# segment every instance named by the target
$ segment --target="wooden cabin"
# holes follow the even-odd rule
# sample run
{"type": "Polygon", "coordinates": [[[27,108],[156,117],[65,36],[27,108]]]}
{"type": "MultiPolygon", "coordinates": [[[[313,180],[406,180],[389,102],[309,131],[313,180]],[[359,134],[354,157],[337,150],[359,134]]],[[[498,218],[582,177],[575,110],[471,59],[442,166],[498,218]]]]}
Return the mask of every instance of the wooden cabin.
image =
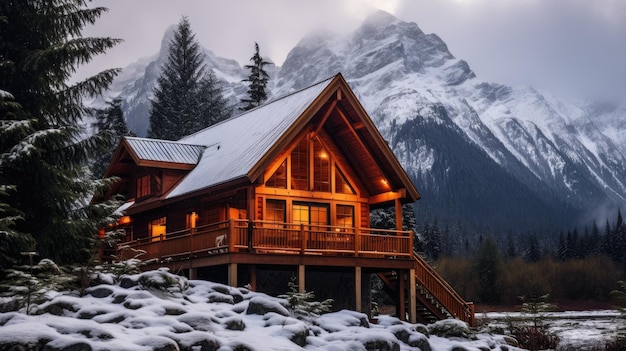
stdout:
{"type": "Polygon", "coordinates": [[[414,234],[401,228],[402,204],[417,201],[420,195],[346,82],[340,74],[300,91],[293,93],[176,141],[169,141],[127,137],[120,144],[105,175],[121,177],[110,192],[122,194],[129,200],[119,210],[122,215],[118,224],[127,229],[126,242],[119,245],[117,254],[127,258],[143,251],[142,259],[153,259],[151,268],[166,266],[173,272],[181,272],[193,279],[220,281],[233,286],[249,285],[254,289],[272,294],[286,294],[290,280],[296,280],[299,291],[313,291],[318,299],[333,298],[335,307],[371,313],[370,278],[378,276],[396,303],[396,312],[402,319],[424,322],[453,317],[474,324],[473,305],[464,301],[413,249],[414,234]],[[370,210],[395,206],[397,228],[370,228],[370,210]]]}

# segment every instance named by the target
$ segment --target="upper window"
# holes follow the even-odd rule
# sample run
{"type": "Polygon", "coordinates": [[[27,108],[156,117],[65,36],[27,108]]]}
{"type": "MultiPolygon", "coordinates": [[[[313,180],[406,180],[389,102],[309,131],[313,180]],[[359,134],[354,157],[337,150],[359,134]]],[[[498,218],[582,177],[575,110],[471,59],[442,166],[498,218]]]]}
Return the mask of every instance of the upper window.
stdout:
{"type": "Polygon", "coordinates": [[[309,190],[309,174],[308,139],[306,138],[299,142],[295,149],[291,152],[291,189],[298,190],[309,190]]]}
{"type": "Polygon", "coordinates": [[[136,193],[137,193],[136,197],[139,198],[151,195],[152,194],[151,179],[150,175],[145,175],[138,178],[137,179],[137,189],[136,193]]]}
{"type": "Polygon", "coordinates": [[[276,188],[287,189],[287,159],[285,159],[270,178],[266,181],[266,186],[276,188]]]}
{"type": "Polygon", "coordinates": [[[354,190],[341,171],[338,167],[336,167],[335,172],[335,191],[336,193],[347,194],[355,194],[354,190]]]}
{"type": "Polygon", "coordinates": [[[313,178],[314,182],[314,191],[331,192],[330,158],[329,154],[317,140],[313,140],[314,159],[314,174],[313,178]]]}
{"type": "Polygon", "coordinates": [[[267,180],[265,186],[273,188],[334,193],[355,195],[356,193],[353,186],[349,182],[346,177],[339,169],[328,151],[320,141],[307,138],[303,138],[295,147],[288,157],[284,159],[281,163],[267,180]]]}

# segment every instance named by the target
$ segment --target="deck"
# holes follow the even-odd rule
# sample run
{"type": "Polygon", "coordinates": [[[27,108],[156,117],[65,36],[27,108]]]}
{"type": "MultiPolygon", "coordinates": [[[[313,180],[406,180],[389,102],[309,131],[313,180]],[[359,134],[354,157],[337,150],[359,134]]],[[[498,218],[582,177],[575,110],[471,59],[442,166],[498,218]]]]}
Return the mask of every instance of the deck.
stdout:
{"type": "Polygon", "coordinates": [[[201,257],[225,253],[235,253],[240,252],[346,256],[382,258],[401,258],[410,259],[413,254],[413,232],[367,228],[353,228],[282,223],[231,219],[226,221],[182,231],[172,232],[156,237],[143,238],[118,245],[118,253],[126,258],[131,253],[123,249],[130,249],[134,252],[142,252],[141,259],[156,259],[160,260],[183,259],[187,257],[201,257]]]}
{"type": "MultiPolygon", "coordinates": [[[[398,269],[413,270],[415,275],[408,281],[414,281],[415,292],[409,299],[424,305],[425,321],[449,318],[457,318],[474,325],[475,321],[473,304],[466,302],[423,258],[413,252],[413,232],[368,228],[352,228],[241,220],[232,219],[210,225],[166,234],[158,237],[141,238],[118,245],[117,257],[127,259],[139,255],[141,259],[161,263],[186,262],[191,268],[191,261],[196,266],[231,263],[328,265],[329,266],[366,266],[389,270],[398,269]]],[[[398,293],[405,290],[402,283],[392,280],[383,273],[380,277],[387,286],[398,293]]]]}

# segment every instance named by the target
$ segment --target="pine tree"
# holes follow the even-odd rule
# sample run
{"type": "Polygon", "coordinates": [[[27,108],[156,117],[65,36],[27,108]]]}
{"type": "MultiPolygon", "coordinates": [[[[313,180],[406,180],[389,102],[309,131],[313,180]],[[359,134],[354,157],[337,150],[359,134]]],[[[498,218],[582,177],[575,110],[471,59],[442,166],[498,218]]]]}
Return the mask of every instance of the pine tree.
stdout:
{"type": "MultiPolygon", "coordinates": [[[[96,55],[103,53],[121,41],[113,38],[85,38],[80,34],[84,26],[94,23],[106,9],[101,7],[89,8],[85,0],[23,0],[0,3],[0,89],[11,93],[24,112],[21,124],[28,123],[31,130],[5,145],[3,140],[3,158],[11,161],[1,163],[3,185],[11,185],[15,190],[6,197],[6,204],[22,213],[24,219],[13,222],[15,232],[31,234],[36,241],[38,256],[51,258],[60,263],[80,262],[89,257],[98,226],[109,220],[112,203],[90,204],[89,199],[110,184],[111,180],[89,180],[84,178],[87,162],[103,139],[101,135],[86,137],[81,118],[87,113],[82,101],[83,97],[99,95],[111,82],[119,70],[113,69],[104,71],[70,86],[67,81],[80,65],[87,63],[96,55]]],[[[5,123],[16,118],[3,110],[0,119],[5,123]]],[[[12,257],[19,257],[19,251],[11,253],[12,257]]]]}
{"type": "Polygon", "coordinates": [[[250,72],[248,78],[242,81],[248,82],[249,89],[248,90],[248,97],[240,101],[245,104],[240,110],[247,111],[260,105],[267,99],[267,95],[265,89],[270,78],[269,74],[265,71],[264,67],[273,63],[266,61],[264,61],[259,52],[259,45],[255,41],[255,53],[250,60],[254,64],[245,66],[250,72]]]}
{"type": "Polygon", "coordinates": [[[205,58],[197,41],[187,18],[183,17],[179,23],[174,37],[169,46],[168,58],[158,79],[151,107],[149,137],[170,140],[177,140],[229,117],[231,113],[223,96],[214,73],[203,64],[205,58]]]}
{"type": "Polygon", "coordinates": [[[123,112],[121,106],[121,98],[115,98],[114,100],[107,102],[108,107],[104,109],[98,109],[94,111],[96,122],[92,124],[96,133],[110,136],[108,142],[99,149],[92,163],[91,169],[93,177],[102,177],[107,167],[111,160],[113,153],[123,137],[133,135],[129,130],[125,122],[123,112]]]}
{"type": "Polygon", "coordinates": [[[23,220],[24,213],[10,204],[4,201],[15,192],[16,188],[5,175],[6,170],[17,160],[21,158],[23,154],[28,154],[28,144],[24,138],[31,137],[33,132],[32,121],[27,119],[21,107],[10,93],[0,90],[0,115],[2,119],[0,123],[0,268],[8,267],[18,262],[15,253],[28,251],[33,244],[32,236],[27,233],[22,233],[16,230],[16,222],[23,220]]]}
{"type": "Polygon", "coordinates": [[[497,284],[501,274],[502,264],[499,252],[496,243],[491,237],[487,237],[486,239],[482,240],[481,244],[476,254],[474,261],[474,269],[479,278],[478,294],[481,302],[486,303],[494,303],[499,302],[499,291],[497,284]]]}

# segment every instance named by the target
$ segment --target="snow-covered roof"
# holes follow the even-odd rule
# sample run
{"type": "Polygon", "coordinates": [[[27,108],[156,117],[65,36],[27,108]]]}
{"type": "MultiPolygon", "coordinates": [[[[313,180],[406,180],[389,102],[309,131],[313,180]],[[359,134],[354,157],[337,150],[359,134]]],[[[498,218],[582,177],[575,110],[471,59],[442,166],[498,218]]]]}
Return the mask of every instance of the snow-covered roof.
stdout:
{"type": "Polygon", "coordinates": [[[305,89],[272,101],[260,107],[248,111],[174,142],[181,145],[202,145],[206,147],[203,151],[196,167],[168,194],[166,198],[172,198],[246,176],[250,171],[290,128],[303,113],[330,84],[335,76],[305,89]]]}
{"type": "Polygon", "coordinates": [[[196,165],[199,158],[206,146],[200,145],[195,145],[171,141],[129,137],[124,138],[135,153],[139,160],[188,164],[196,165]]]}

